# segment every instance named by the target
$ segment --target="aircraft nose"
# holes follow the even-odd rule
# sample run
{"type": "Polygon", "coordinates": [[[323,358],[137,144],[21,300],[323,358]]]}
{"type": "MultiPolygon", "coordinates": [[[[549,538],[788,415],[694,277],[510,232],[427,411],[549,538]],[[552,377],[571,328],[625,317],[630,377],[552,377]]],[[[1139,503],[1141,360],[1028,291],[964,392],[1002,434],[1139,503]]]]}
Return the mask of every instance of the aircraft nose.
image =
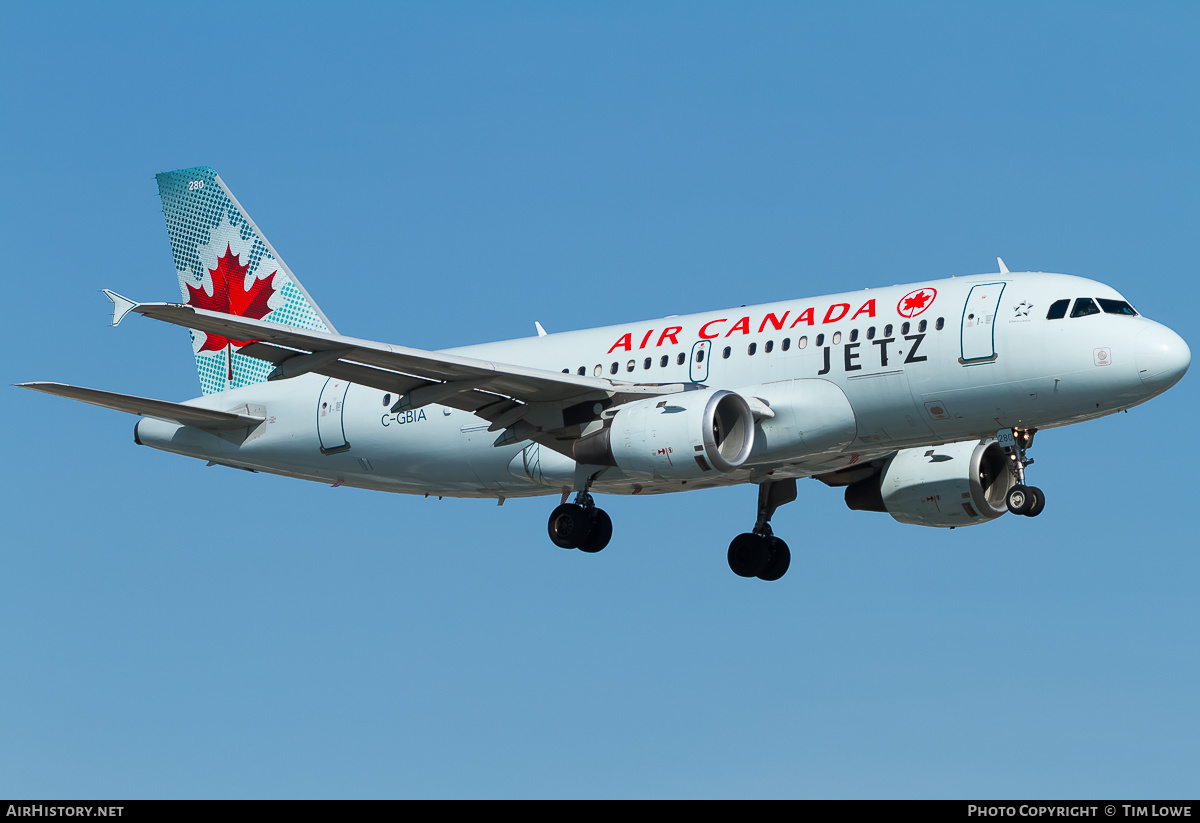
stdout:
{"type": "Polygon", "coordinates": [[[1191,357],[1189,347],[1181,337],[1170,329],[1160,324],[1155,323],[1137,335],[1135,343],[1135,361],[1142,383],[1157,394],[1164,391],[1180,380],[1189,368],[1191,357]]]}

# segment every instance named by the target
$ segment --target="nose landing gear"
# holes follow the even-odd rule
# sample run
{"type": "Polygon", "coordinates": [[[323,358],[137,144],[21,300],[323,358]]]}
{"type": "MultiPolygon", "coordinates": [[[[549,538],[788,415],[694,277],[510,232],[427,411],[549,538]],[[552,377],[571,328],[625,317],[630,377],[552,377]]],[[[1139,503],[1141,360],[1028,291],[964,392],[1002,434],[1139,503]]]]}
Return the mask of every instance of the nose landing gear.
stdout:
{"type": "Polygon", "coordinates": [[[1026,452],[1032,445],[1035,429],[1025,430],[1014,428],[1001,439],[1001,443],[1010,456],[1009,469],[1016,483],[1006,493],[1006,505],[1010,513],[1032,517],[1039,515],[1044,510],[1046,499],[1044,494],[1039,487],[1025,485],[1025,470],[1027,466],[1032,465],[1034,461],[1026,456],[1026,452]]]}

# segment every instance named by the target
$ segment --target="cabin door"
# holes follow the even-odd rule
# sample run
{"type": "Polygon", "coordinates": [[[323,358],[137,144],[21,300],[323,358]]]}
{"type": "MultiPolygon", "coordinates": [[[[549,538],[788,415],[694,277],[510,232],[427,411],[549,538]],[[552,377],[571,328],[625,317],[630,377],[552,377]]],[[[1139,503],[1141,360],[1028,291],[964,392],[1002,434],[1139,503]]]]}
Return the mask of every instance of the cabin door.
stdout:
{"type": "Polygon", "coordinates": [[[317,411],[317,428],[321,454],[329,454],[348,450],[350,446],[345,437],[344,424],[344,410],[345,400],[350,383],[344,380],[330,378],[325,382],[320,395],[317,411]]]}
{"type": "Polygon", "coordinates": [[[1005,286],[1003,282],[997,283],[979,284],[972,287],[965,304],[961,328],[961,354],[960,363],[969,364],[994,361],[996,356],[994,329],[1001,296],[1005,286]]]}

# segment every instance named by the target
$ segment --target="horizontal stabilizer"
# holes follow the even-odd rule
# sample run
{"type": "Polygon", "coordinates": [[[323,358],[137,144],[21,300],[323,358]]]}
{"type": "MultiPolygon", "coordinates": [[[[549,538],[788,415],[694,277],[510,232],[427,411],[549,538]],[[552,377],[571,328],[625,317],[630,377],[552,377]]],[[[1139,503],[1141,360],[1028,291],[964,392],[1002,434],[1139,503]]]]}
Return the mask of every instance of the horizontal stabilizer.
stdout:
{"type": "Polygon", "coordinates": [[[251,427],[262,423],[264,418],[195,407],[188,405],[50,382],[29,382],[15,385],[137,415],[156,418],[204,429],[221,430],[251,427]]]}

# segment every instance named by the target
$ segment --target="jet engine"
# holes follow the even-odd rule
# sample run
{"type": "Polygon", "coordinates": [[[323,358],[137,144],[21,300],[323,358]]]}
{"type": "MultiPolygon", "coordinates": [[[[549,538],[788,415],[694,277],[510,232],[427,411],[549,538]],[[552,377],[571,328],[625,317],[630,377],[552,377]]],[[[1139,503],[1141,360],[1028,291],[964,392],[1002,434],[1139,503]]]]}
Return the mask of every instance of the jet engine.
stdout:
{"type": "Polygon", "coordinates": [[[844,497],[851,510],[885,511],[902,523],[935,527],[954,527],[972,525],[992,520],[1008,511],[1005,501],[1006,493],[1016,482],[1008,469],[1009,457],[995,441],[968,441],[933,447],[920,447],[901,450],[889,459],[880,472],[848,486],[844,497]]]}
{"type": "Polygon", "coordinates": [[[715,472],[724,473],[738,469],[749,457],[754,441],[754,420],[749,402],[742,395],[726,390],[709,389],[641,400],[619,407],[604,429],[579,439],[574,445],[574,457],[579,463],[616,466],[633,479],[695,479],[715,472]]]}

